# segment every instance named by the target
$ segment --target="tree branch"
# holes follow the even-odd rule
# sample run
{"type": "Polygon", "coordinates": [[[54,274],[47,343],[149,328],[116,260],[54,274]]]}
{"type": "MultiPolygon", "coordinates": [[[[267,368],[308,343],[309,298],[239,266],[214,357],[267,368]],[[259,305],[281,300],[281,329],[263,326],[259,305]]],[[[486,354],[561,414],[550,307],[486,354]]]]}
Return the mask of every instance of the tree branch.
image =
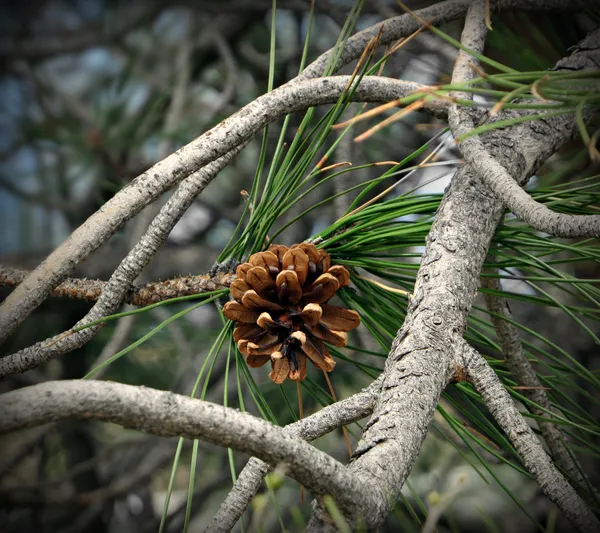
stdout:
{"type": "MultiPolygon", "coordinates": [[[[563,433],[550,421],[552,406],[547,394],[538,378],[539,377],[524,353],[518,329],[512,323],[512,314],[506,299],[486,292],[484,298],[503,353],[511,373],[520,385],[526,387],[522,392],[531,403],[526,405],[531,412],[539,417],[537,421],[540,431],[552,454],[557,463],[582,490],[586,489],[589,485],[581,469],[572,455],[568,451],[563,433]]],[[[482,286],[495,291],[502,291],[502,287],[499,279],[484,277],[482,281],[482,286]]]]}
{"type": "MultiPolygon", "coordinates": [[[[600,215],[571,215],[555,212],[534,200],[496,159],[486,149],[480,136],[466,138],[458,145],[466,162],[470,163],[491,190],[515,215],[531,225],[534,229],[559,237],[573,238],[578,237],[600,237],[600,215]]],[[[564,66],[570,70],[595,69],[600,62],[600,28],[592,32],[579,44],[577,50],[564,62],[560,62],[554,70],[561,70],[564,66]]],[[[475,128],[467,110],[452,105],[449,115],[449,123],[455,139],[475,128]]],[[[504,120],[510,112],[494,120],[504,120]]],[[[527,157],[535,157],[535,153],[525,155],[527,157]]]]}
{"type": "MultiPolygon", "coordinates": [[[[129,290],[122,303],[127,303],[137,307],[145,306],[177,297],[193,295],[228,288],[235,277],[234,273],[224,273],[220,272],[213,276],[206,274],[185,276],[168,280],[152,282],[136,286],[129,290]]],[[[51,297],[68,298],[86,301],[97,301],[109,282],[102,280],[92,279],[68,278],[50,292],[51,297]]],[[[0,286],[13,287],[18,286],[31,271],[8,267],[0,266],[0,286]]]]}
{"type": "MultiPolygon", "coordinates": [[[[162,436],[182,436],[236,449],[262,459],[272,465],[284,464],[288,474],[317,495],[330,494],[344,512],[351,516],[362,516],[373,504],[374,494],[368,480],[352,474],[342,464],[284,429],[246,413],[200,400],[152,389],[109,382],[75,380],[50,382],[9,392],[0,396],[0,434],[66,419],[100,420],[162,436]]],[[[356,408],[355,400],[345,402],[352,408],[341,409],[335,404],[302,421],[302,429],[297,433],[312,436],[355,420],[357,411],[363,415],[368,412],[369,397],[364,392],[357,403],[364,406],[362,411],[356,408]]]]}
{"type": "MultiPolygon", "coordinates": [[[[380,380],[376,380],[365,390],[337,403],[333,404],[334,410],[328,411],[331,407],[326,407],[313,415],[285,427],[285,431],[294,436],[310,441],[315,439],[349,422],[342,421],[356,421],[371,414],[378,393],[381,386],[380,380]]],[[[270,465],[256,458],[251,458],[239,475],[234,486],[205,530],[208,533],[225,533],[231,530],[245,511],[262,484],[263,479],[270,469],[270,465]]]]}
{"type": "MultiPolygon", "coordinates": [[[[480,54],[484,51],[487,32],[485,21],[486,0],[473,0],[472,4],[469,9],[466,16],[465,23],[461,36],[461,44],[468,49],[480,54]]],[[[474,68],[479,65],[479,60],[472,55],[461,49],[456,60],[452,75],[452,84],[462,83],[475,78],[477,74],[474,68]]],[[[459,98],[473,99],[472,94],[466,93],[454,93],[459,98]]],[[[458,106],[454,105],[450,108],[454,111],[458,106]]]]}
{"type": "MultiPolygon", "coordinates": [[[[555,212],[533,199],[489,153],[478,138],[470,137],[459,144],[460,150],[466,162],[470,163],[494,193],[517,217],[530,224],[534,229],[558,237],[572,238],[583,237],[600,237],[600,215],[571,215],[555,212]]],[[[455,136],[459,136],[469,131],[474,126],[465,123],[451,121],[451,128],[455,136]]],[[[600,31],[596,34],[600,38],[600,31]]],[[[598,43],[600,52],[600,39],[598,43]]]]}
{"type": "Polygon", "coordinates": [[[463,347],[462,365],[469,381],[481,396],[486,406],[522,457],[525,466],[550,500],[556,504],[575,527],[581,532],[600,532],[600,522],[554,465],[530,427],[525,421],[496,374],[482,355],[464,342],[463,347]]]}

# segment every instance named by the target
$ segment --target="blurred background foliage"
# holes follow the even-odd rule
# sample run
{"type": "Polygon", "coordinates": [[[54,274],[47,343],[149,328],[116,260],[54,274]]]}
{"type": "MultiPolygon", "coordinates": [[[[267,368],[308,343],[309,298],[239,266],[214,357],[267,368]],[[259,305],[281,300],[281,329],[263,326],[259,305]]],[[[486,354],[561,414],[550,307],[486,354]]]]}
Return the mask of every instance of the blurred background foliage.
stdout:
{"type": "MultiPolygon", "coordinates": [[[[313,17],[306,1],[279,0],[274,27],[270,1],[121,2],[116,0],[37,0],[0,6],[0,264],[31,269],[118,190],[151,165],[216,124],[267,90],[271,71],[275,87],[297,75],[308,31],[312,29],[306,50],[308,62],[335,45],[354,2],[317,0],[313,17]],[[274,34],[275,56],[269,55],[274,34]]],[[[358,144],[351,139],[381,119],[355,125],[340,140],[341,130],[327,131],[310,156],[311,168],[337,142],[327,162],[368,166],[327,179],[340,168],[317,174],[312,183],[322,184],[299,200],[300,187],[289,191],[281,201],[290,207],[267,226],[284,229],[276,241],[288,245],[320,234],[333,259],[353,269],[355,288],[342,293],[345,304],[360,311],[364,322],[346,349],[334,352],[339,363],[331,377],[338,397],[347,397],[377,376],[406,306],[406,291],[410,291],[430,221],[456,166],[458,155],[441,122],[423,113],[413,113],[358,144]],[[412,166],[423,160],[427,143],[443,166],[420,169],[379,202],[355,215],[351,222],[370,228],[352,237],[348,225],[336,225],[362,189],[334,198],[340,192],[385,175],[376,162],[409,160],[412,166]],[[296,221],[299,214],[329,199],[296,221]]],[[[180,442],[181,456],[172,467],[177,441],[146,436],[103,424],[66,422],[26,432],[0,441],[0,530],[5,531],[90,532],[203,530],[248,458],[200,443],[180,442]],[[190,491],[190,459],[197,464],[190,491]]],[[[598,347],[599,255],[597,241],[576,243],[549,241],[508,216],[494,245],[515,320],[522,326],[526,347],[559,408],[570,445],[593,484],[598,485],[598,347]]],[[[448,390],[400,502],[386,524],[386,531],[418,531],[429,516],[439,514],[438,531],[506,531],[561,530],[561,517],[521,469],[519,460],[466,386],[448,390]]],[[[177,303],[109,322],[89,345],[0,385],[1,391],[50,379],[79,378],[125,348],[128,353],[103,369],[103,378],[189,394],[194,386],[209,401],[224,402],[286,425],[297,416],[295,385],[273,386],[264,368],[250,373],[229,342],[217,305],[199,306],[132,350],[130,345],[188,306],[177,303]]],[[[230,241],[247,207],[259,208],[258,197],[251,197],[257,166],[285,184],[281,166],[273,164],[279,141],[292,145],[305,115],[297,114],[274,124],[248,146],[197,199],[142,275],[142,282],[207,272],[216,260],[238,254],[240,259],[261,242],[230,241]],[[222,255],[231,242],[236,253],[222,255]]],[[[493,16],[486,56],[522,72],[548,69],[599,22],[595,14],[504,13],[493,16]]],[[[598,166],[581,140],[574,140],[544,166],[532,181],[539,199],[569,212],[598,210],[598,166]]],[[[236,530],[258,531],[302,531],[310,511],[309,500],[301,504],[298,485],[274,472],[236,530]]],[[[384,75],[427,84],[448,83],[457,49],[440,37],[425,30],[389,58],[384,75]]],[[[7,354],[70,327],[90,307],[87,303],[49,299],[2,349],[7,354]]],[[[164,203],[164,197],[130,222],[76,271],[78,276],[107,279],[164,203]]],[[[468,339],[488,356],[506,383],[512,386],[481,298],[472,314],[468,339]]],[[[395,3],[382,0],[366,2],[356,20],[357,31],[403,11],[395,3]]],[[[305,413],[333,401],[322,378],[310,374],[303,384],[305,413]]],[[[362,108],[360,104],[315,109],[312,121],[349,119],[362,108]]],[[[316,445],[344,462],[348,458],[341,431],[320,438],[316,445]]],[[[358,205],[384,191],[392,182],[379,179],[359,200],[358,205]]],[[[462,21],[443,26],[447,34],[459,39],[462,21]]],[[[349,427],[352,443],[360,434],[360,424],[349,427]]],[[[408,7],[418,10],[431,2],[413,1],[408,7]]],[[[265,189],[262,200],[276,197],[265,189]]]]}

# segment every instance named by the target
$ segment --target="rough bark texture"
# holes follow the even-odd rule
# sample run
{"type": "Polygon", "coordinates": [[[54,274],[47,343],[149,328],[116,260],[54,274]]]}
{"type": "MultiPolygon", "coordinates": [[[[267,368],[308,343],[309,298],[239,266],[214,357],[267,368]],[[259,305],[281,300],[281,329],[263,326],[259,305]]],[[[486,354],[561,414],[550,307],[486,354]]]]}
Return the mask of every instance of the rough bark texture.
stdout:
{"type": "MultiPolygon", "coordinates": [[[[555,212],[537,202],[521,187],[522,183],[515,181],[513,173],[490,152],[480,136],[466,138],[458,145],[465,159],[482,178],[491,191],[517,216],[530,224],[534,228],[558,237],[600,237],[600,215],[569,215],[555,212]]],[[[600,28],[597,28],[573,49],[571,57],[561,60],[553,70],[597,70],[600,63],[600,28]]],[[[465,110],[453,106],[449,119],[453,134],[457,137],[466,133],[476,125],[465,110]]],[[[528,159],[537,158],[536,145],[528,147],[528,138],[519,140],[524,144],[520,151],[522,156],[528,159]]],[[[535,113],[533,111],[525,113],[513,111],[504,113],[503,119],[535,113]]],[[[532,128],[545,129],[546,119],[535,120],[532,128]]],[[[488,117],[489,123],[499,120],[488,117]]],[[[572,122],[574,113],[568,120],[572,122]]]]}
{"type": "MultiPolygon", "coordinates": [[[[537,421],[541,434],[558,466],[563,469],[578,486],[581,491],[587,488],[587,482],[581,469],[568,449],[565,437],[558,426],[543,419],[552,417],[552,406],[545,390],[523,349],[521,337],[518,328],[512,323],[513,317],[506,299],[489,293],[484,294],[486,305],[491,314],[491,320],[494,326],[502,351],[511,373],[519,385],[526,388],[521,393],[534,404],[526,406],[531,412],[539,417],[537,421]]],[[[501,291],[502,287],[499,278],[484,278],[482,285],[495,291],[501,291]]]]}

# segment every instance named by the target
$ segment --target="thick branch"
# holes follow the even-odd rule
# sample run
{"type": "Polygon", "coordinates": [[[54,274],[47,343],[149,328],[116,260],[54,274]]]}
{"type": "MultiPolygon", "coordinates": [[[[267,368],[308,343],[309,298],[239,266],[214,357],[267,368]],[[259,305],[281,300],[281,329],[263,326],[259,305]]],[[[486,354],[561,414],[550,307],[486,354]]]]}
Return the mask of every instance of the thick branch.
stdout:
{"type": "MultiPolygon", "coordinates": [[[[147,205],[192,173],[244,143],[267,124],[284,115],[318,105],[334,103],[345,90],[349,81],[349,75],[287,84],[258,98],[218,125],[156,164],[125,187],[106,203],[81,226],[13,291],[0,306],[0,341],[6,338],[43,300],[55,286],[59,283],[127,221],[147,205]]],[[[378,77],[369,77],[362,80],[353,97],[356,101],[384,102],[403,97],[424,87],[418,84],[378,77]]],[[[443,102],[431,102],[429,109],[443,114],[447,104],[443,102]]],[[[205,173],[206,185],[217,173],[205,173]]]]}
{"type": "MultiPolygon", "coordinates": [[[[472,50],[483,52],[487,30],[485,23],[485,0],[475,0],[469,11],[461,38],[461,44],[472,50]]],[[[552,475],[544,476],[538,476],[530,470],[546,494],[555,502],[558,494],[564,491],[569,492],[569,497],[558,506],[564,511],[575,498],[589,515],[593,516],[576,494],[575,490],[565,480],[554,482],[552,475]]],[[[550,474],[559,474],[539,443],[532,431],[520,415],[504,389],[504,396],[509,400],[514,416],[515,411],[522,432],[524,427],[529,431],[529,438],[534,440],[543,457],[538,453],[537,457],[525,456],[529,450],[526,446],[516,446],[528,468],[538,468],[537,458],[550,474]]],[[[495,188],[490,184],[489,175],[481,164],[482,158],[486,157],[488,165],[492,161],[495,166],[501,167],[479,139],[474,139],[479,148],[471,153],[471,157],[466,159],[470,165],[490,188],[495,192],[495,188]]],[[[471,68],[477,60],[461,51],[453,72],[452,83],[460,83],[473,78],[475,69],[471,68]]],[[[465,125],[472,127],[473,123],[471,117],[462,109],[455,105],[450,108],[449,118],[454,136],[465,130],[465,125]]],[[[526,363],[529,370],[528,377],[532,372],[537,383],[537,377],[529,365],[523,353],[519,342],[518,346],[521,357],[518,363],[522,370],[526,363]]],[[[481,358],[497,383],[501,387],[499,380],[487,363],[481,358]]],[[[506,173],[511,183],[526,195],[518,183],[506,173]]],[[[483,376],[476,375],[473,368],[473,375],[469,374],[471,381],[479,379],[483,376]]],[[[484,396],[485,404],[494,415],[494,405],[487,402],[484,396]]],[[[566,514],[575,526],[577,524],[572,515],[566,514]]],[[[462,145],[463,155],[471,146],[462,145]]],[[[560,442],[562,455],[565,453],[564,445],[560,442]]],[[[567,453],[569,466],[574,466],[571,460],[567,453]]],[[[467,95],[456,95],[462,98],[467,95]]],[[[549,405],[544,392],[544,398],[549,405]]],[[[514,343],[510,348],[515,348],[514,343]]],[[[504,340],[509,341],[505,336],[504,340]]]]}
{"type": "Polygon", "coordinates": [[[486,406],[522,457],[524,465],[551,501],[555,503],[578,530],[584,532],[600,532],[600,522],[554,465],[530,427],[525,421],[494,371],[480,354],[464,342],[464,352],[462,363],[468,379],[482,398],[486,406]]]}
{"type": "MultiPolygon", "coordinates": [[[[181,436],[235,449],[258,457],[272,465],[284,464],[288,474],[308,488],[316,495],[330,494],[346,514],[359,516],[372,505],[373,495],[369,481],[353,475],[340,463],[284,429],[246,413],[207,402],[163,391],[109,382],[75,380],[49,382],[0,395],[0,434],[65,419],[100,420],[162,436],[181,436]]],[[[323,414],[323,410],[304,421],[303,429],[309,436],[315,419],[318,427],[337,427],[339,418],[331,415],[336,411],[335,404],[323,414]]]]}
{"type": "MultiPolygon", "coordinates": [[[[586,487],[587,483],[581,470],[567,448],[565,438],[560,429],[547,419],[551,418],[552,406],[547,394],[538,378],[537,374],[525,354],[523,348],[519,331],[512,323],[512,314],[506,299],[486,292],[484,296],[503,353],[511,373],[520,385],[524,387],[523,394],[532,403],[527,405],[531,412],[539,417],[537,421],[540,431],[552,454],[557,463],[582,490],[586,487]]],[[[495,291],[501,291],[502,287],[499,278],[482,278],[482,286],[495,291]]]]}
{"type": "MultiPolygon", "coordinates": [[[[441,393],[453,378],[457,369],[452,347],[461,343],[468,312],[478,284],[478,273],[484,259],[487,246],[501,215],[501,210],[490,208],[488,199],[479,197],[468,183],[471,178],[470,170],[464,167],[456,176],[439,209],[431,229],[404,324],[396,336],[386,364],[382,390],[373,414],[355,451],[352,470],[376,481],[382,497],[367,519],[367,528],[376,529],[388,515],[400,495],[402,487],[419,453],[422,444],[428,432],[441,393]],[[473,215],[479,208],[485,215],[473,215]]],[[[316,505],[309,529],[316,532],[322,529],[330,522],[322,507],[316,505]]],[[[470,24],[467,20],[465,32],[470,32],[470,24]]]]}
{"type": "MultiPolygon", "coordinates": [[[[139,307],[148,305],[180,296],[188,296],[227,288],[236,276],[232,273],[219,273],[213,277],[207,274],[181,277],[162,281],[151,282],[133,287],[126,296],[123,302],[139,307]]],[[[92,279],[67,278],[51,292],[51,296],[68,298],[87,301],[97,301],[107,286],[107,281],[92,279]]],[[[0,265],[0,286],[14,287],[19,285],[31,271],[7,267],[0,265]]]]}

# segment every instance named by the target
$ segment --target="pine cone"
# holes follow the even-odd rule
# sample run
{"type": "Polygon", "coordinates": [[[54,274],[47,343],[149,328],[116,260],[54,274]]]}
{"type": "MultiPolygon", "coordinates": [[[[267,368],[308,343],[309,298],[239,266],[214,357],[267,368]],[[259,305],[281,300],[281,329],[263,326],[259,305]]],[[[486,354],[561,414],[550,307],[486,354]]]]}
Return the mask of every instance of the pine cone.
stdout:
{"type": "Polygon", "coordinates": [[[282,383],[287,378],[301,382],[306,376],[306,357],[310,359],[316,367],[327,372],[333,370],[335,364],[324,342],[337,346],[346,346],[347,332],[360,324],[359,314],[354,311],[327,304],[339,288],[349,284],[350,276],[346,268],[339,265],[331,266],[330,256],[323,250],[317,250],[313,244],[303,243],[289,248],[282,245],[272,245],[267,251],[253,254],[248,261],[237,267],[236,278],[231,285],[231,294],[235,301],[228,302],[223,309],[224,316],[239,323],[234,332],[234,338],[249,367],[259,367],[271,360],[272,370],[269,376],[275,383],[282,383]]]}

